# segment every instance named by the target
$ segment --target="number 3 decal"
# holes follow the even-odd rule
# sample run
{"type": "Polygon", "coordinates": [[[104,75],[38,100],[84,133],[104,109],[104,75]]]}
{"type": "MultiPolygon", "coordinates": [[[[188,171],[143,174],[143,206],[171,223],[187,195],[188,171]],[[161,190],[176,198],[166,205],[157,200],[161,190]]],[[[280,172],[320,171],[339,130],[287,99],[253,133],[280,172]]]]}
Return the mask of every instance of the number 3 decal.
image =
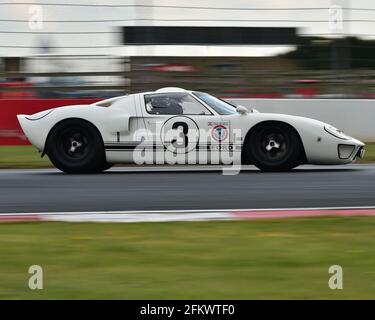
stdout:
{"type": "MultiPolygon", "coordinates": [[[[187,124],[188,123],[182,122],[174,122],[172,126],[172,130],[176,130],[180,127],[184,128],[183,129],[182,131],[183,133],[184,147],[185,149],[188,145],[188,136],[189,128],[187,124]]],[[[175,144],[177,148],[182,146],[177,143],[177,145],[176,143],[178,139],[174,139],[170,142],[173,144],[175,144]]]]}
{"type": "Polygon", "coordinates": [[[194,120],[188,117],[181,116],[177,116],[169,119],[165,122],[161,130],[161,140],[166,149],[174,153],[186,153],[196,149],[199,139],[199,130],[197,125],[194,120]]]}

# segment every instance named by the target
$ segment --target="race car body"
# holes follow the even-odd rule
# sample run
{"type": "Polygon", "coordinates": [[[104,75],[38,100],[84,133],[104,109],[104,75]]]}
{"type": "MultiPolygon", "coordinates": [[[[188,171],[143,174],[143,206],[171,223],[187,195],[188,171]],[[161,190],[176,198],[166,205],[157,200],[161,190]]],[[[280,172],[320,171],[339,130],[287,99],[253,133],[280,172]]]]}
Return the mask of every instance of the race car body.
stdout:
{"type": "Polygon", "coordinates": [[[282,114],[262,113],[239,106],[234,106],[225,101],[205,93],[186,90],[178,88],[165,88],[152,92],[138,93],[114,98],[87,105],[80,105],[61,107],[40,112],[33,115],[17,115],[19,123],[30,142],[43,154],[47,154],[54,165],[66,173],[100,172],[117,163],[195,164],[230,163],[237,162],[245,164],[253,164],[264,171],[282,171],[289,170],[301,164],[343,164],[350,163],[364,154],[364,144],[329,125],[313,119],[282,114]]]}

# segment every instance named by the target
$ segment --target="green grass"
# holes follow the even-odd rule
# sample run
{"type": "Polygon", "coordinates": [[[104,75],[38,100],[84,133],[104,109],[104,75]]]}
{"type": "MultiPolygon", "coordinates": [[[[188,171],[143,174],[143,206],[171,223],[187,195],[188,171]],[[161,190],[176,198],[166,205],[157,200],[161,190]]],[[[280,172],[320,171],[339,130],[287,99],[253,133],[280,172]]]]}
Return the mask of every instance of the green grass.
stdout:
{"type": "MultiPolygon", "coordinates": [[[[40,157],[40,153],[32,146],[0,146],[0,168],[43,168],[52,167],[52,165],[48,158],[48,156],[40,157]]],[[[367,143],[366,146],[366,154],[364,160],[360,160],[357,162],[371,162],[375,161],[375,143],[367,143]]]]}
{"type": "Polygon", "coordinates": [[[366,143],[366,150],[364,159],[359,162],[371,162],[375,161],[375,143],[366,143]]]}
{"type": "Polygon", "coordinates": [[[329,217],[317,219],[295,219],[256,221],[115,224],[99,223],[56,223],[51,222],[0,224],[0,298],[53,299],[67,298],[108,299],[287,299],[360,299],[375,298],[375,219],[370,217],[329,217]],[[41,265],[44,270],[44,290],[30,291],[27,286],[29,265],[41,265]],[[335,291],[328,289],[328,267],[335,264],[342,265],[344,272],[344,290],[335,291]]]}
{"type": "Polygon", "coordinates": [[[40,153],[32,146],[0,146],[0,168],[42,168],[53,167],[47,156],[41,157],[40,153]]]}

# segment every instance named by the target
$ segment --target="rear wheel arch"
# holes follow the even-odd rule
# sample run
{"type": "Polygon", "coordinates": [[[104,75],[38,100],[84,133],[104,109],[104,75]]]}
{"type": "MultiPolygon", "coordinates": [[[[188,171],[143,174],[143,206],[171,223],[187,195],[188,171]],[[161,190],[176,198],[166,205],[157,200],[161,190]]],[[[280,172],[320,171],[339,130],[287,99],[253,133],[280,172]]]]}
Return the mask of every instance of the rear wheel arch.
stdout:
{"type": "Polygon", "coordinates": [[[102,135],[96,126],[89,121],[79,118],[69,118],[58,122],[51,129],[46,140],[45,149],[44,153],[47,153],[52,163],[60,170],[69,173],[85,173],[100,172],[109,168],[111,165],[107,163],[103,139],[102,135]],[[74,151],[69,151],[69,146],[67,147],[66,142],[71,134],[78,135],[76,144],[80,143],[80,146],[76,147],[74,151]],[[83,139],[81,142],[79,138],[83,139]]]}
{"type": "Polygon", "coordinates": [[[243,164],[249,164],[252,162],[249,158],[247,153],[245,152],[246,146],[251,136],[254,132],[260,128],[270,126],[281,126],[285,128],[287,128],[295,133],[299,140],[299,141],[301,148],[301,153],[300,158],[301,164],[303,164],[307,162],[306,154],[304,145],[301,137],[298,131],[291,125],[283,121],[275,120],[266,120],[261,122],[260,122],[255,125],[249,129],[247,133],[243,142],[243,144],[241,156],[241,160],[243,164]]]}
{"type": "Polygon", "coordinates": [[[68,118],[61,120],[55,124],[54,125],[49,131],[46,139],[43,153],[47,153],[47,149],[50,137],[53,131],[57,129],[61,126],[61,127],[67,123],[72,122],[70,123],[76,122],[80,122],[85,123],[89,125],[95,129],[101,138],[103,145],[104,147],[104,140],[102,135],[98,128],[91,122],[85,119],[76,117],[71,117],[73,118],[68,118]]]}

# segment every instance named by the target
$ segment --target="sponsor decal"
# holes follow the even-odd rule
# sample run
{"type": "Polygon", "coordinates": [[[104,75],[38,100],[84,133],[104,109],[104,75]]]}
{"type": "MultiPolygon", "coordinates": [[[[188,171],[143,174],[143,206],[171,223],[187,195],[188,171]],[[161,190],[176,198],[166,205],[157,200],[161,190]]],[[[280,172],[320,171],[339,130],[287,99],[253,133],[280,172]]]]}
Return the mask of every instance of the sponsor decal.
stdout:
{"type": "Polygon", "coordinates": [[[218,142],[221,142],[225,140],[228,136],[228,130],[226,126],[222,124],[218,124],[213,127],[211,131],[211,135],[214,140],[218,142]]]}

